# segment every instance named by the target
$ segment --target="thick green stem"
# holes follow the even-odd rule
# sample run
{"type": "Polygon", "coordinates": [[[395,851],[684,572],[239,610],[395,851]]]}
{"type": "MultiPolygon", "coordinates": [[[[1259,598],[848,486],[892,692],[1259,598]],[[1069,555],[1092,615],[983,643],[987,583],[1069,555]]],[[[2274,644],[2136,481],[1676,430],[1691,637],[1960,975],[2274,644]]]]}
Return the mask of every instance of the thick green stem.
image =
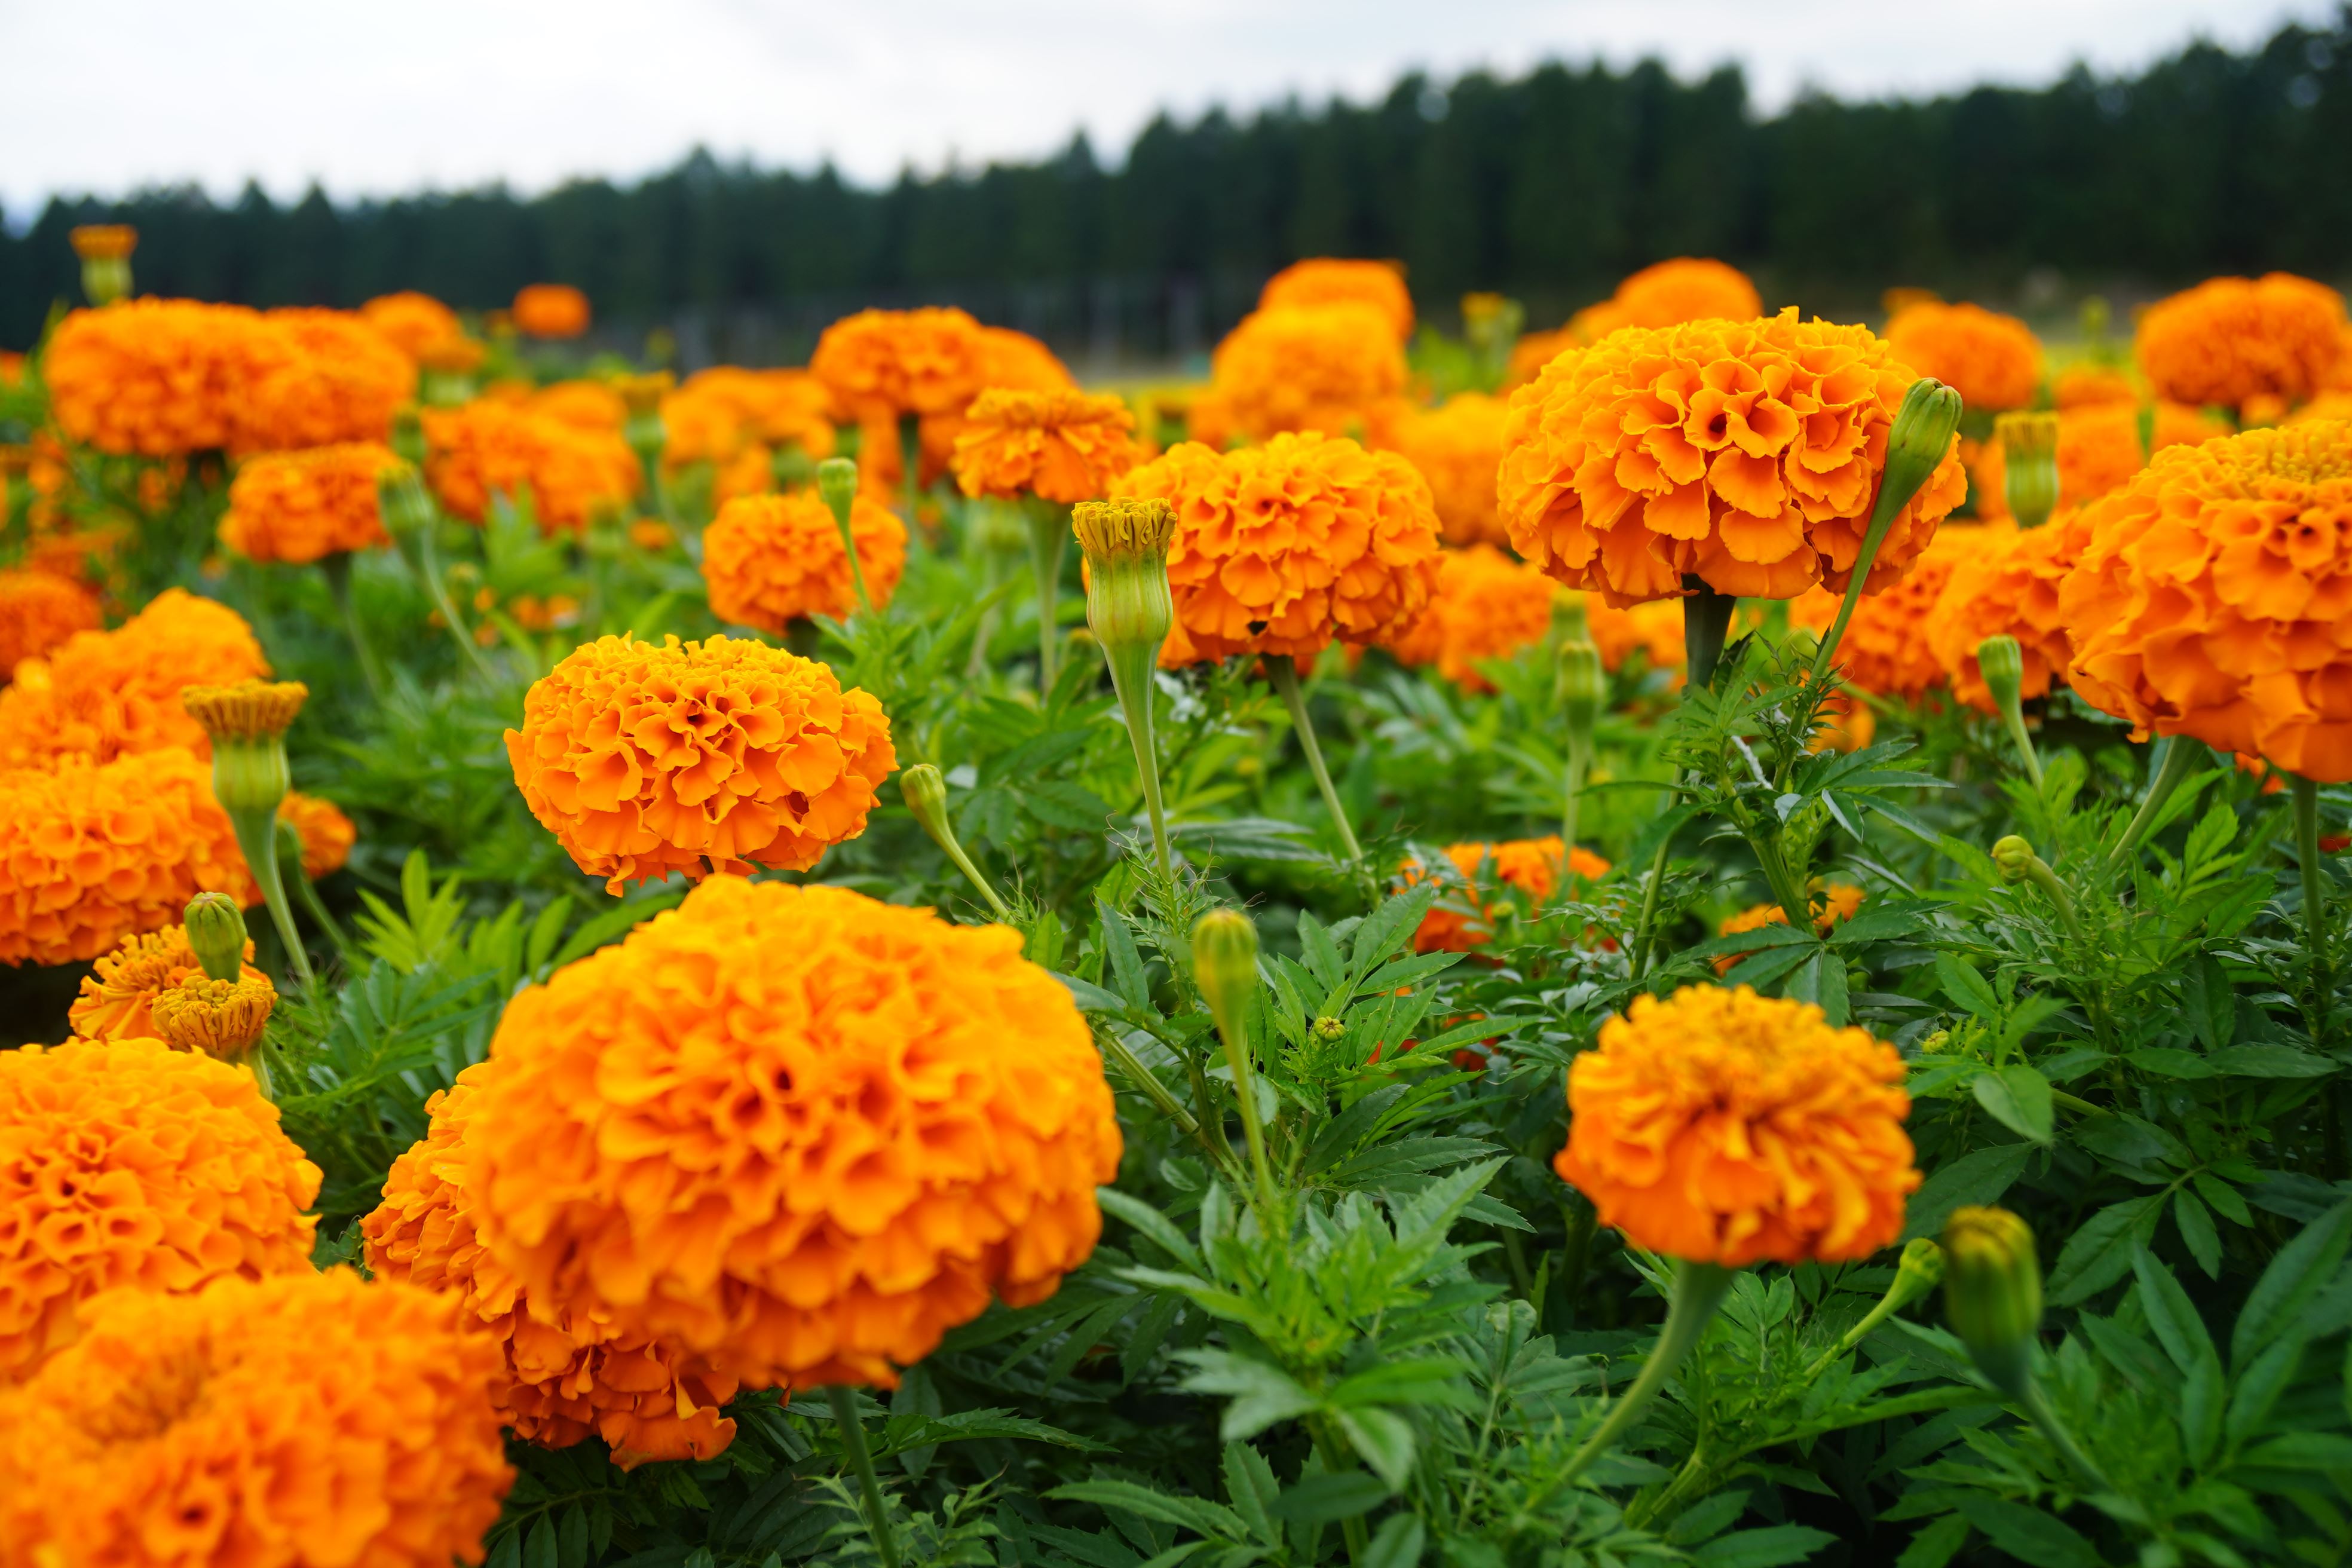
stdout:
{"type": "Polygon", "coordinates": [[[1647,873],[1642,905],[1638,915],[1629,958],[1629,971],[1632,978],[1638,980],[1645,973],[1663,876],[1666,866],[1671,838],[1670,833],[1659,845],[1647,873]]]}
{"type": "Polygon", "coordinates": [[[1035,575],[1040,643],[1039,692],[1041,700],[1053,689],[1057,673],[1059,592],[1065,548],[1071,535],[1068,507],[1043,501],[1031,501],[1028,511],[1033,570],[1035,575]]]}
{"type": "Polygon", "coordinates": [[[351,587],[352,556],[350,552],[336,551],[322,557],[320,563],[354,649],[365,684],[372,697],[381,701],[383,687],[382,669],[359,617],[351,587]]]}
{"type": "Polygon", "coordinates": [[[2026,871],[2028,879],[2042,890],[2057,909],[2063,923],[2078,942],[2084,941],[2084,933],[2072,896],[2050,867],[2037,857],[2029,863],[2026,871]]]}
{"type": "Polygon", "coordinates": [[[290,969],[306,993],[315,991],[316,981],[306,950],[295,926],[280,871],[277,851],[277,806],[275,802],[267,808],[226,807],[247,868],[263,896],[286,952],[290,969]]]}
{"type": "Polygon", "coordinates": [[[1227,1062],[1234,1085],[1246,1143],[1258,1189],[1264,1222],[1271,1227],[1277,1213],[1276,1197],[1255,1091],[1255,1075],[1247,1046],[1238,1023],[1232,1029],[1221,1029],[1227,1062]]]}
{"type": "Polygon", "coordinates": [[[2021,710],[2014,701],[2001,703],[2001,721],[2017,752],[2025,773],[2037,792],[2042,788],[2042,773],[2037,752],[2024,721],[2021,710]]]}
{"type": "Polygon", "coordinates": [[[2147,793],[2113,851],[2112,863],[2119,865],[2130,857],[2141,838],[2150,828],[2175,789],[2192,768],[2204,748],[2199,743],[2182,735],[2170,738],[2164,758],[2149,785],[2147,793]]]}
{"type": "Polygon", "coordinates": [[[1569,875],[1565,860],[1571,856],[1577,841],[1581,795],[1591,769],[1591,749],[1590,742],[1572,738],[1570,742],[1562,815],[1563,882],[1569,875]]]}
{"type": "Polygon", "coordinates": [[[1139,643],[1105,647],[1106,658],[1131,742],[1153,837],[1157,864],[1163,877],[1170,875],[1171,865],[1156,754],[1152,684],[1158,646],[1139,643]]]}
{"type": "Polygon", "coordinates": [[[1633,1385],[1620,1396],[1599,1428],[1590,1436],[1554,1483],[1563,1487],[1580,1475],[1631,1428],[1690,1351],[1696,1346],[1738,1271],[1717,1265],[1677,1260],[1668,1316],[1659,1337],[1633,1385]]]}
{"type": "Polygon", "coordinates": [[[281,869],[289,863],[297,868],[291,879],[294,890],[302,902],[305,910],[328,937],[339,954],[348,956],[348,942],[339,924],[328,910],[307,871],[301,868],[302,847],[298,830],[281,816],[278,821],[278,837],[281,869]]]}
{"type": "Polygon", "coordinates": [[[1286,655],[1269,655],[1264,659],[1271,683],[1282,701],[1295,729],[1310,770],[1336,826],[1349,863],[1360,864],[1363,856],[1352,826],[1329,776],[1298,681],[1295,658],[1286,655]]]}
{"type": "Polygon", "coordinates": [[[883,1568],[898,1568],[900,1558],[898,1546],[889,1521],[887,1504],[856,1409],[855,1390],[837,1384],[827,1386],[827,1395],[852,1469],[858,1481],[870,1534],[883,1568]]]}
{"type": "Polygon", "coordinates": [[[1738,603],[1736,596],[1720,594],[1696,576],[1685,576],[1683,584],[1689,592],[1684,600],[1686,665],[1685,694],[1709,686],[1717,667],[1738,603]]]}

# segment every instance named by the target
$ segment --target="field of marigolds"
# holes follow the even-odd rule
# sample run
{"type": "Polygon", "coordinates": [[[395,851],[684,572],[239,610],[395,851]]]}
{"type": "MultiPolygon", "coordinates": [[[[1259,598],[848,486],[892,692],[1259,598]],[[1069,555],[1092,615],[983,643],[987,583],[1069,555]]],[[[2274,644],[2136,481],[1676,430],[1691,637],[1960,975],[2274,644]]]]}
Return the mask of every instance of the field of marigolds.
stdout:
{"type": "Polygon", "coordinates": [[[139,297],[130,230],[79,229],[85,300],[0,367],[0,1568],[1102,1568],[2343,1564],[2352,1542],[2352,340],[2340,295],[2302,277],[2216,278],[2124,317],[2092,300],[2045,342],[2017,318],[1899,289],[1867,324],[1784,310],[1720,261],[1664,259],[1551,331],[1477,294],[1433,331],[1387,263],[1311,258],[1275,275],[1199,383],[1083,386],[1042,342],[944,308],[849,315],[795,368],[655,369],[589,350],[591,300],[545,283],[484,314],[401,293],[342,312],[139,297]]]}

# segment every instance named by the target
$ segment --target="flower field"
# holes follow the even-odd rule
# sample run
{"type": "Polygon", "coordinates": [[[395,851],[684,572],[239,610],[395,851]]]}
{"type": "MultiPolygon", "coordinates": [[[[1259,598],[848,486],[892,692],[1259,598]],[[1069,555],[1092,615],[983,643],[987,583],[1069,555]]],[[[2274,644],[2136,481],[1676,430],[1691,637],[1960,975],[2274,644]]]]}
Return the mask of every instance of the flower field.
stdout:
{"type": "Polygon", "coordinates": [[[2063,331],[1903,289],[1868,322],[1800,312],[1720,260],[1665,258],[1556,326],[1476,293],[1439,331],[1388,262],[1314,258],[1277,272],[1197,380],[1084,385],[1043,342],[945,307],[847,315],[798,367],[669,368],[588,348],[593,302],[550,283],[485,313],[406,292],[345,312],[139,296],[130,228],[77,229],[85,299],[0,366],[0,1013],[19,1048],[0,1051],[0,1568],[1563,1568],[1590,1564],[2325,1564],[2352,1561],[2352,335],[2341,295],[2303,277],[2213,278],[2115,324],[2096,300],[2063,331]]]}

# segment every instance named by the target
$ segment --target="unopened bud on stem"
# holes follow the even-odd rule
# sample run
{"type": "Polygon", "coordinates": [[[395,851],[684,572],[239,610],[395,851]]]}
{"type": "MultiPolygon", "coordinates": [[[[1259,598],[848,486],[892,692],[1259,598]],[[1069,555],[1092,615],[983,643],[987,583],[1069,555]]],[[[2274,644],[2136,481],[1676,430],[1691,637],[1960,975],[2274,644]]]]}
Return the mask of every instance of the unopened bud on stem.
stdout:
{"type": "Polygon", "coordinates": [[[219,892],[203,892],[186,906],[184,921],[189,945],[207,977],[231,982],[240,978],[248,938],[243,914],[233,900],[219,892]]]}
{"type": "Polygon", "coordinates": [[[103,307],[131,295],[132,283],[130,258],[137,243],[137,229],[128,225],[78,226],[69,232],[69,240],[81,263],[83,293],[93,307],[103,307]]]}
{"type": "Polygon", "coordinates": [[[903,770],[899,776],[900,790],[908,806],[924,830],[982,894],[1000,921],[1011,918],[1009,909],[960,844],[947,812],[947,784],[940,768],[930,763],[917,763],[903,770]]]}
{"type": "Polygon", "coordinates": [[[1154,498],[1079,502],[1071,512],[1071,529],[1079,542],[1087,565],[1087,611],[1088,626],[1102,647],[1130,736],[1153,837],[1157,863],[1164,876],[1171,865],[1153,731],[1152,671],[1175,618],[1166,562],[1176,522],[1170,503],[1154,498]]]}
{"type": "Polygon", "coordinates": [[[845,458],[829,458],[816,464],[816,480],[819,496],[835,519],[847,557],[859,605],[866,613],[873,614],[874,606],[852,531],[851,515],[858,487],[858,468],[855,460],[845,458]]]}
{"type": "Polygon", "coordinates": [[[2042,778],[2037,753],[2026,727],[2021,710],[2022,654],[2014,637],[1997,635],[1982,639],[1977,649],[1978,667],[2005,728],[2018,752],[2027,775],[2038,790],[2042,778]]]}
{"type": "Polygon", "coordinates": [[[1947,1321],[1990,1382],[2013,1397],[2022,1397],[2028,1382],[2032,1350],[2042,1312],[2042,1279],[2032,1230],[2015,1215],[1999,1207],[1963,1206],[1952,1212],[1942,1235],[1947,1321]]]}
{"type": "Polygon", "coordinates": [[[229,817],[248,869],[266,900],[293,970],[307,991],[316,984],[308,957],[294,925],[278,861],[277,814],[291,783],[283,736],[307,700],[308,689],[302,683],[248,680],[224,686],[191,686],[181,691],[182,707],[206,731],[213,746],[213,784],[215,798],[229,817]]]}
{"type": "Polygon", "coordinates": [[[1261,984],[1256,966],[1258,941],[1254,923],[1242,911],[1215,909],[1201,917],[1192,930],[1193,978],[1219,1029],[1235,1089],[1246,1142],[1258,1184],[1260,1202],[1269,1218],[1276,1208],[1276,1199],[1261,1121],[1246,1030],[1249,1004],[1261,984]]]}
{"type": "Polygon", "coordinates": [[[2020,529],[2036,529],[2045,523],[2057,503],[2060,485],[2056,458],[2059,434],[2059,416],[2053,413],[2012,412],[2000,415],[1995,420],[1996,438],[2002,447],[2005,500],[2020,529]]]}

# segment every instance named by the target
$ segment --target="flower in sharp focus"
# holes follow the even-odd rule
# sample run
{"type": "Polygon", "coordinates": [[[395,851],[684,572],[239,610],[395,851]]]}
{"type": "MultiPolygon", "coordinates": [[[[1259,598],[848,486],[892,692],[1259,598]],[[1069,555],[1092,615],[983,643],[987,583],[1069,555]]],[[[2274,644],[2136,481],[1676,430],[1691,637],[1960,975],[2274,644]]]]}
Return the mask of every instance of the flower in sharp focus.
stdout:
{"type": "Polygon", "coordinates": [[[1759,996],[1747,987],[1687,986],[1664,1001],[1644,994],[1601,1026],[1597,1047],[1576,1058],[1569,1073],[1570,1137],[1555,1168],[1595,1205],[1600,1219],[1636,1245],[1675,1258],[1734,1268],[1766,1260],[1786,1263],[1858,1261],[1895,1240],[1903,1228],[1905,1199],[1921,1182],[1903,1125],[1909,1108],[1902,1057],[1859,1027],[1832,1028],[1815,1005],[1759,996]]]}
{"type": "Polygon", "coordinates": [[[258,644],[244,619],[223,605],[173,588],[165,590],[121,628],[79,632],[44,656],[20,661],[11,685],[0,692],[0,766],[52,766],[69,755],[100,763],[125,755],[181,746],[209,757],[209,742],[202,728],[181,709],[179,691],[190,683],[236,681],[268,672],[258,644]]]}
{"type": "Polygon", "coordinates": [[[2059,590],[2086,540],[2079,509],[2059,511],[2042,528],[2021,531],[2005,527],[1987,530],[1980,546],[1955,561],[1927,621],[1928,645],[1948,676],[1955,697],[1988,714],[1998,710],[1978,667],[1977,648],[1989,637],[2006,634],[2018,641],[2022,658],[2021,697],[2028,700],[2046,695],[2054,682],[2069,679],[2074,655],[2060,613],[2059,590]]]}
{"type": "Polygon", "coordinates": [[[369,549],[390,542],[382,522],[378,494],[378,478],[402,462],[388,447],[374,442],[337,444],[255,457],[240,464],[230,489],[228,508],[217,529],[223,546],[257,563],[308,563],[333,552],[369,549]]]}
{"type": "MultiPolygon", "coordinates": [[[[857,607],[854,580],[839,528],[831,511],[812,489],[786,495],[753,495],[727,500],[703,536],[703,568],[712,613],[722,621],[780,635],[792,620],[819,615],[845,620],[857,607]]],[[[860,494],[853,500],[849,521],[861,569],[877,608],[887,605],[904,569],[908,537],[904,523],[887,508],[860,494]]]]}
{"type": "Polygon", "coordinates": [[[1226,416],[1240,432],[1259,441],[1282,433],[1316,430],[1366,435],[1383,420],[1406,390],[1407,368],[1403,352],[1380,309],[1363,303],[1344,301],[1322,306],[1263,309],[1244,319],[1218,345],[1213,356],[1213,381],[1226,416]]]}
{"type": "Polygon", "coordinates": [[[359,313],[320,309],[279,309],[266,312],[263,323],[296,351],[255,381],[246,393],[232,446],[240,452],[278,451],[346,442],[383,442],[389,439],[394,412],[415,396],[417,365],[359,313]]]}
{"type": "Polygon", "coordinates": [[[859,688],[844,691],[830,667],[758,642],[720,637],[684,644],[673,636],[658,645],[608,636],[579,647],[531,687],[525,699],[523,726],[504,732],[508,752],[525,803],[585,872],[604,877],[615,895],[628,880],[658,880],[677,870],[699,880],[710,868],[748,873],[753,866],[807,870],[831,845],[862,834],[880,784],[896,765],[887,721],[876,699],[859,688]]]}
{"type": "Polygon", "coordinates": [[[584,334],[591,323],[590,303],[585,294],[572,286],[537,282],[521,288],[513,300],[510,313],[515,328],[525,335],[545,339],[568,339],[584,334]]]}
{"type": "Polygon", "coordinates": [[[1010,498],[1025,493],[1065,505],[1101,498],[1114,481],[1135,468],[1145,456],[1134,437],[1136,416],[1121,397],[1067,391],[1040,392],[991,388],[972,402],[965,416],[965,429],[956,437],[951,463],[964,495],[1010,498]]]}
{"type": "Polygon", "coordinates": [[[1100,1230],[1094,1188],[1116,1175],[1121,1146],[1110,1093],[1087,1026],[1054,976],[1023,957],[1020,932],[1004,926],[963,927],[841,889],[715,879],[614,945],[515,997],[500,1021],[490,1058],[503,1066],[478,1100],[467,1170],[481,1239],[531,1296],[682,1345],[748,1384],[888,1384],[997,1296],[1014,1307],[1042,1301],[1090,1253],[1100,1230]]]}
{"type": "Polygon", "coordinates": [[[2240,408],[2261,398],[2301,402],[2326,384],[2342,359],[2347,314],[2344,298],[2332,288],[2292,274],[2272,273],[2260,279],[2216,278],[2159,301],[2141,314],[2135,348],[2139,363],[2160,397],[2189,405],[2240,408]]]}
{"type": "MultiPolygon", "coordinates": [[[[156,996],[191,976],[205,973],[184,924],[174,923],[155,931],[130,935],[118,947],[97,959],[91,974],[79,981],[79,994],[68,1010],[68,1024],[75,1035],[91,1040],[160,1037],[150,1010],[156,996]]],[[[253,945],[247,941],[241,975],[258,978],[263,973],[252,965],[253,945]]]]}
{"type": "Polygon", "coordinates": [[[226,1062],[239,1061],[260,1042],[278,997],[274,985],[266,976],[241,975],[236,981],[217,980],[197,973],[155,995],[149,1009],[158,1036],[178,1049],[204,1054],[226,1062]]]}
{"type": "MultiPolygon", "coordinates": [[[[1467,889],[1466,900],[1480,911],[1475,917],[1444,905],[1464,897],[1450,890],[1425,914],[1413,937],[1417,952],[1466,952],[1493,941],[1492,921],[1506,900],[1517,902],[1523,916],[1536,915],[1558,889],[1563,868],[1563,841],[1557,834],[1538,839],[1453,844],[1444,852],[1467,889]]],[[[1608,874],[1610,862],[1580,845],[1565,851],[1565,868],[1591,880],[1608,874]]],[[[1401,869],[1401,887],[1409,887],[1423,879],[1423,867],[1410,860],[1401,869]]]]}
{"type": "Polygon", "coordinates": [[[1293,264],[1274,274],[1263,287],[1257,309],[1313,308],[1339,303],[1361,304],[1376,310],[1387,321],[1400,344],[1412,337],[1415,313],[1401,265],[1391,261],[1311,258],[1293,264]]]}
{"type": "Polygon", "coordinates": [[[896,421],[903,416],[953,413],[966,406],[986,384],[982,327],[970,314],[953,308],[928,308],[904,311],[868,310],[837,321],[824,330],[812,356],[809,369],[831,392],[838,406],[853,419],[887,428],[890,444],[896,446],[896,421]]]}
{"type": "Polygon", "coordinates": [[[1903,310],[1889,321],[1884,336],[1895,356],[1918,374],[1935,377],[1958,390],[1968,408],[1987,412],[2022,408],[2032,403],[2042,380],[2043,358],[2040,341],[2021,320],[1972,305],[1922,301],[1903,310]]]}
{"type": "Polygon", "coordinates": [[[1507,406],[1503,400],[1475,392],[1459,394],[1433,411],[1415,409],[1393,422],[1383,431],[1382,445],[1408,458],[1429,482],[1447,544],[1507,544],[1507,534],[1496,510],[1496,476],[1503,450],[1507,406]]]}
{"type": "Polygon", "coordinates": [[[494,495],[502,494],[520,504],[526,490],[542,535],[583,531],[594,515],[622,510],[643,479],[637,458],[617,432],[585,428],[553,416],[479,399],[457,409],[425,409],[421,417],[428,448],[425,475],[443,505],[454,515],[477,524],[488,521],[494,495]]]}
{"type": "Polygon", "coordinates": [[[1763,315],[1761,300],[1752,281],[1738,269],[1713,258],[1675,258],[1652,264],[1622,279],[1612,299],[1604,331],[1625,326],[1656,329],[1703,320],[1748,321],[1763,315]]]}
{"type": "Polygon", "coordinates": [[[99,596],[83,583],[60,574],[38,568],[0,568],[0,686],[8,682],[19,660],[49,653],[77,633],[98,629],[103,624],[99,596]]]}
{"type": "MultiPolygon", "coordinates": [[[[1858,914],[1864,897],[1862,888],[1842,884],[1826,884],[1817,879],[1809,892],[1808,905],[1817,932],[1825,937],[1838,925],[1858,914]]],[[[1786,910],[1778,903],[1758,904],[1723,920],[1717,927],[1717,936],[1727,936],[1787,923],[1786,910]]],[[[1746,955],[1736,953],[1717,957],[1713,963],[1717,975],[1726,974],[1746,955]]]]}

